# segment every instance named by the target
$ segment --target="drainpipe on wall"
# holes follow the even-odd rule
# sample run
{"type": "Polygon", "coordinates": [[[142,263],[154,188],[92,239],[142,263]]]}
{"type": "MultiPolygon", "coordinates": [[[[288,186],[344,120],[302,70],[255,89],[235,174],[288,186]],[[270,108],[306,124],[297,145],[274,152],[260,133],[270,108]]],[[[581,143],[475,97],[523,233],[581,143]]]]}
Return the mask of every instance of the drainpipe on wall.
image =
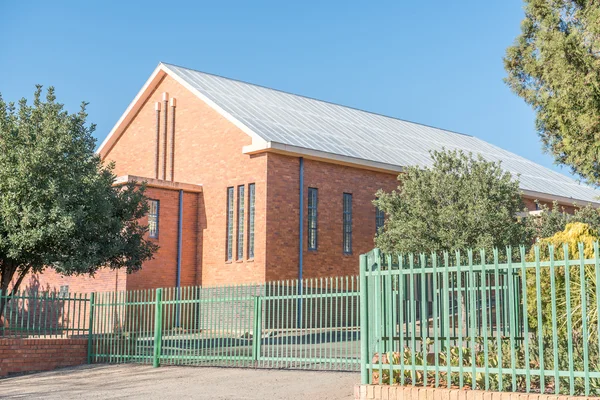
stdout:
{"type": "MultiPolygon", "coordinates": [[[[177,246],[176,288],[176,300],[180,300],[181,280],[181,269],[182,247],[182,232],[183,210],[183,197],[184,193],[182,189],[179,192],[179,204],[178,223],[177,246]]],[[[180,304],[181,303],[177,302],[176,315],[176,326],[180,326],[180,304]]]]}
{"type": "Polygon", "coordinates": [[[297,323],[299,328],[301,328],[302,318],[302,302],[301,298],[303,290],[302,282],[303,276],[303,249],[304,227],[304,162],[303,157],[299,157],[299,187],[300,185],[299,194],[299,259],[298,280],[299,278],[298,287],[298,292],[300,296],[298,303],[298,318],[297,323]]]}

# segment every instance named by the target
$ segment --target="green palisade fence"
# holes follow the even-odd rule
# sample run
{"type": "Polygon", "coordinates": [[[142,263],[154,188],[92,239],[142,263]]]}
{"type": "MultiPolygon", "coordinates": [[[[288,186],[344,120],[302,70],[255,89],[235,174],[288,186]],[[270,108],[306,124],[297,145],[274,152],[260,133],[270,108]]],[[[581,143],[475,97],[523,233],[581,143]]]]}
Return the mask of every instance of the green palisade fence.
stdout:
{"type": "Polygon", "coordinates": [[[79,294],[65,294],[50,292],[24,291],[9,295],[4,294],[0,290],[0,305],[3,309],[2,318],[0,318],[0,337],[25,338],[59,338],[85,336],[89,330],[88,318],[89,314],[89,295],[79,294]]]}
{"type": "Polygon", "coordinates": [[[158,365],[187,365],[342,370],[358,371],[360,364],[360,338],[359,289],[358,276],[282,281],[264,283],[207,287],[164,288],[153,290],[96,293],[91,304],[90,361],[118,363],[132,362],[158,365]]]}
{"type": "Polygon", "coordinates": [[[467,387],[471,389],[581,395],[600,395],[600,327],[598,323],[600,263],[598,243],[594,243],[594,257],[585,258],[583,244],[570,254],[568,246],[536,248],[527,256],[524,247],[489,254],[478,252],[408,255],[385,255],[376,249],[360,257],[362,347],[361,352],[361,375],[363,383],[395,384],[436,387],[467,387]],[[547,250],[548,257],[541,259],[540,250],[547,250]]]}

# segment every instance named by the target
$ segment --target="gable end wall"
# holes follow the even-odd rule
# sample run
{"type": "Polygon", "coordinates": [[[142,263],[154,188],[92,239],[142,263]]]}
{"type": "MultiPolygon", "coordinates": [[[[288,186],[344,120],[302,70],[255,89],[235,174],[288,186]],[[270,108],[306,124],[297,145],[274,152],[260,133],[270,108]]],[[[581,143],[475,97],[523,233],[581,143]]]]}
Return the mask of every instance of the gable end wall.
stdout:
{"type": "MultiPolygon", "coordinates": [[[[102,155],[106,161],[115,161],[117,175],[132,175],[154,177],[156,122],[154,103],[162,100],[163,91],[177,99],[176,116],[174,181],[202,185],[202,192],[197,197],[197,215],[189,217],[197,219],[197,239],[196,285],[212,285],[239,282],[259,282],[265,279],[264,267],[266,248],[265,227],[266,159],[266,154],[250,156],[242,153],[242,148],[252,142],[251,138],[167,74],[157,86],[112,148],[102,155]],[[237,187],[244,184],[247,188],[250,183],[256,184],[255,260],[247,260],[247,220],[245,226],[243,259],[238,261],[236,256],[237,234],[233,235],[234,258],[228,263],[225,256],[227,186],[235,186],[235,202],[237,206],[237,187]]],[[[165,243],[160,257],[152,261],[172,270],[176,246],[165,243]]],[[[184,236],[184,253],[194,244],[184,236]]],[[[169,106],[168,138],[170,136],[172,110],[169,106]]],[[[237,207],[234,213],[234,226],[237,227],[237,207]]],[[[246,216],[248,208],[248,196],[246,195],[246,216]]],[[[173,286],[169,275],[169,286],[173,286]]],[[[168,152],[170,148],[170,141],[167,145],[168,152]]]]}

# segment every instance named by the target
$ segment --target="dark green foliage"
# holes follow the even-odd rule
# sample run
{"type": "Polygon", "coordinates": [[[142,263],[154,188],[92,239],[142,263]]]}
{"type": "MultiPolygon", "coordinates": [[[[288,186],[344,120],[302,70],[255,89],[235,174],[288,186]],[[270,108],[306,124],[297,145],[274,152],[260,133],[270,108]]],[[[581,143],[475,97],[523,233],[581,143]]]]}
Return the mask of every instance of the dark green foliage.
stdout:
{"type": "Polygon", "coordinates": [[[575,208],[574,214],[568,214],[559,206],[556,201],[551,208],[545,205],[540,206],[541,213],[537,216],[527,218],[527,225],[533,237],[542,238],[548,238],[559,232],[563,231],[568,223],[573,222],[579,222],[584,223],[594,230],[600,231],[600,210],[589,205],[575,208]]]}
{"type": "Polygon", "coordinates": [[[398,177],[402,184],[392,193],[378,192],[375,204],[386,213],[386,221],[383,229],[376,238],[376,245],[386,252],[412,253],[449,251],[473,249],[485,249],[490,256],[494,247],[502,248],[512,244],[517,250],[519,244],[528,242],[526,225],[516,215],[524,209],[518,182],[507,172],[503,171],[499,164],[485,161],[481,156],[477,158],[459,151],[432,152],[433,164],[431,168],[410,167],[398,177]]]}
{"type": "Polygon", "coordinates": [[[503,63],[508,74],[505,81],[513,91],[533,107],[536,113],[536,127],[545,149],[553,155],[557,162],[571,167],[572,171],[592,184],[600,184],[600,4],[593,0],[525,0],[525,18],[521,24],[521,33],[507,50],[503,63]]]}
{"type": "Polygon", "coordinates": [[[17,290],[28,272],[41,272],[46,268],[52,268],[63,275],[94,274],[100,267],[123,268],[130,272],[140,269],[143,262],[151,258],[156,246],[143,238],[147,227],[137,222],[148,210],[143,188],[130,184],[123,187],[112,187],[115,180],[111,165],[105,166],[94,152],[95,142],[92,136],[94,125],[86,126],[85,103],[77,114],[70,114],[56,101],[53,88],[48,89],[45,101],[41,97],[42,88],[38,86],[31,106],[23,98],[16,107],[13,103],[6,103],[0,95],[0,290],[6,292],[12,286],[12,292],[17,290]]]}

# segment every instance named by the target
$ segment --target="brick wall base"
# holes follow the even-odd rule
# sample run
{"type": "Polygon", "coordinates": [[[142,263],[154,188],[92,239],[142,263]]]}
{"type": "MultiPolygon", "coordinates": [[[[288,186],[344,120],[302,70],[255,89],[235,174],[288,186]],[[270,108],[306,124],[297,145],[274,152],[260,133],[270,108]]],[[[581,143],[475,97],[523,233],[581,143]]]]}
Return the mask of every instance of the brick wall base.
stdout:
{"type": "Polygon", "coordinates": [[[87,363],[87,359],[88,339],[6,339],[0,338],[0,377],[16,373],[44,371],[50,370],[62,367],[75,366],[87,363]]]}
{"type": "Polygon", "coordinates": [[[540,395],[536,393],[524,393],[496,392],[476,390],[467,390],[440,388],[429,388],[406,386],[390,385],[356,385],[354,390],[355,396],[355,400],[369,400],[373,399],[398,400],[557,400],[580,399],[595,400],[600,398],[596,397],[587,397],[556,395],[540,395]]]}

